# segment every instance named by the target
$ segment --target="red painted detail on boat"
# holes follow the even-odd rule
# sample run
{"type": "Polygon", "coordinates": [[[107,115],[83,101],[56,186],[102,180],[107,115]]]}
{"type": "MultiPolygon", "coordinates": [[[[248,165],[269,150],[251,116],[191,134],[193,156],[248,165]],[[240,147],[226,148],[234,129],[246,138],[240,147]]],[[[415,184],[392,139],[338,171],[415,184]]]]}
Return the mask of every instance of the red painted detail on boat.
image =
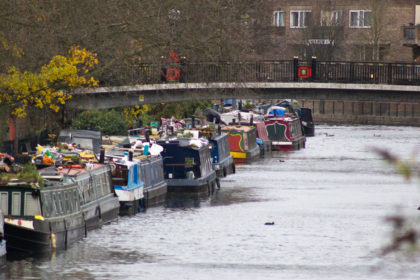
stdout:
{"type": "Polygon", "coordinates": [[[228,140],[229,138],[229,147],[231,151],[236,152],[243,152],[243,150],[240,143],[241,143],[242,139],[241,135],[237,134],[235,135],[231,135],[230,133],[228,140]]]}

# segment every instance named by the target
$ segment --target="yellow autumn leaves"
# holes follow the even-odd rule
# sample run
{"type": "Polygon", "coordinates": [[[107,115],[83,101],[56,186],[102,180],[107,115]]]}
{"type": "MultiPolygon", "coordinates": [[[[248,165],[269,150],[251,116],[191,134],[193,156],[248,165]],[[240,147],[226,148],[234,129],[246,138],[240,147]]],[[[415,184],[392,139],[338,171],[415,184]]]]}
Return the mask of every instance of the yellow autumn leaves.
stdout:
{"type": "Polygon", "coordinates": [[[144,119],[146,116],[149,109],[148,105],[134,105],[136,106],[126,107],[123,110],[123,112],[130,125],[132,125],[134,121],[140,119],[144,119]]]}
{"type": "Polygon", "coordinates": [[[59,55],[54,56],[47,65],[42,66],[39,73],[34,73],[27,71],[22,72],[14,67],[9,68],[7,73],[0,74],[0,104],[6,104],[11,110],[11,114],[16,117],[21,118],[26,116],[28,107],[33,106],[39,108],[43,108],[47,105],[53,111],[58,112],[59,108],[71,97],[70,90],[79,87],[97,87],[99,82],[89,75],[90,71],[99,63],[96,54],[76,46],[70,48],[69,53],[67,57],[59,55]]]}

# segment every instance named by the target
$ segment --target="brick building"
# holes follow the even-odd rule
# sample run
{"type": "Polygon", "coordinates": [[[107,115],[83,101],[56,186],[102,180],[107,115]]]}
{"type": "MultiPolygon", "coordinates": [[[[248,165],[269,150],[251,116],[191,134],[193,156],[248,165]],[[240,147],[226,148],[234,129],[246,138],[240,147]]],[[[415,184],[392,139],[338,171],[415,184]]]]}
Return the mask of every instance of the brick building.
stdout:
{"type": "Polygon", "coordinates": [[[420,61],[417,30],[420,25],[420,0],[273,0],[269,0],[269,10],[271,14],[271,25],[269,35],[269,39],[274,46],[264,57],[275,59],[290,59],[294,56],[298,56],[302,59],[308,59],[314,55],[320,60],[351,61],[370,61],[407,62],[420,61]]]}

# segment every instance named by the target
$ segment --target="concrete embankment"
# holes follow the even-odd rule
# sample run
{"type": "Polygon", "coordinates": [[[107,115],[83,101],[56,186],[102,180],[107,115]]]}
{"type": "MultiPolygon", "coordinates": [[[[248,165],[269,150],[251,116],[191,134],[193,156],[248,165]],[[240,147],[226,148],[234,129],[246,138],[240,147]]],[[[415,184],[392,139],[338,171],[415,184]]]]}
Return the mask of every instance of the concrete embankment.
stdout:
{"type": "Polygon", "coordinates": [[[300,106],[312,109],[313,118],[315,123],[323,122],[324,123],[336,123],[361,124],[384,125],[419,126],[420,126],[420,103],[390,102],[386,103],[382,102],[368,101],[344,101],[322,100],[317,100],[299,99],[300,106]]]}

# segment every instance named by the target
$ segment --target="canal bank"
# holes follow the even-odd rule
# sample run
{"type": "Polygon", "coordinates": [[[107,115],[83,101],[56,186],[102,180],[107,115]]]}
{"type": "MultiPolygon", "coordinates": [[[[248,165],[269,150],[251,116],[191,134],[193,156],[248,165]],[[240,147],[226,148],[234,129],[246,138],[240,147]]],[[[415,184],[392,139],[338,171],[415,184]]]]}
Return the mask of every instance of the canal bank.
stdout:
{"type": "Polygon", "coordinates": [[[420,126],[420,103],[405,103],[387,102],[389,103],[370,101],[353,101],[323,100],[301,99],[299,101],[301,106],[311,109],[314,121],[315,123],[348,124],[388,125],[407,126],[420,126]]]}

